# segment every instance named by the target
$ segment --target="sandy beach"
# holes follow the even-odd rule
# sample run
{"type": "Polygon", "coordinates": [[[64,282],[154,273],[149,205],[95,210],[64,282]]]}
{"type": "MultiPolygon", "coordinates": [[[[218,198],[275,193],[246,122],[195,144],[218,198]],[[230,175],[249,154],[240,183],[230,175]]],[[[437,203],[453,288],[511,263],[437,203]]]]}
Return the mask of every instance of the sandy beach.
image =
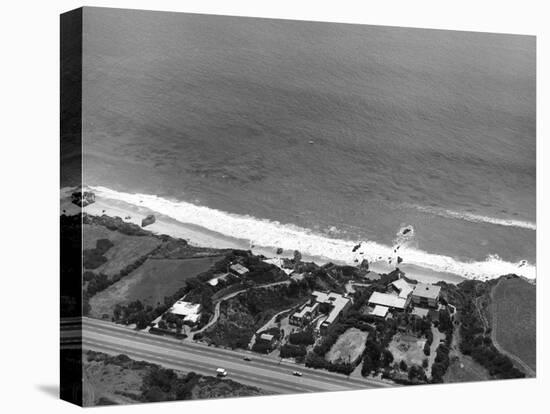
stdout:
{"type": "MultiPolygon", "coordinates": [[[[268,247],[251,245],[249,241],[226,236],[197,225],[178,221],[145,207],[138,206],[118,200],[96,196],[95,202],[83,208],[83,212],[96,216],[106,215],[112,217],[119,217],[127,222],[141,226],[141,220],[150,214],[154,214],[156,219],[155,223],[148,225],[146,229],[156,234],[165,234],[177,238],[184,239],[193,246],[219,248],[230,248],[251,250],[256,254],[260,254],[269,258],[276,257],[292,257],[293,251],[285,250],[279,255],[275,254],[273,247],[268,247]]],[[[450,273],[438,272],[403,263],[399,267],[409,278],[428,283],[443,281],[455,284],[465,280],[463,277],[450,273]]],[[[68,214],[76,214],[79,208],[70,201],[70,194],[75,190],[70,188],[61,188],[61,212],[68,214]]],[[[392,272],[396,268],[385,261],[370,262],[370,270],[380,273],[392,272]]],[[[358,263],[348,263],[344,261],[329,260],[325,257],[302,255],[304,261],[312,261],[321,265],[331,261],[337,264],[346,265],[354,265],[358,263]]]]}
{"type": "MultiPolygon", "coordinates": [[[[95,202],[83,208],[83,212],[91,215],[98,216],[106,215],[112,217],[120,217],[126,222],[135,224],[141,226],[142,219],[150,214],[154,214],[156,219],[155,223],[146,226],[146,229],[156,234],[165,234],[177,238],[185,239],[192,245],[204,247],[221,248],[237,248],[241,249],[249,247],[245,241],[239,241],[191,224],[182,223],[165,216],[161,215],[156,212],[144,207],[137,207],[131,204],[116,200],[104,198],[96,197],[95,202]]],[[[63,188],[62,190],[61,211],[65,210],[66,214],[76,214],[79,208],[70,201],[70,193],[73,189],[63,188]]]]}

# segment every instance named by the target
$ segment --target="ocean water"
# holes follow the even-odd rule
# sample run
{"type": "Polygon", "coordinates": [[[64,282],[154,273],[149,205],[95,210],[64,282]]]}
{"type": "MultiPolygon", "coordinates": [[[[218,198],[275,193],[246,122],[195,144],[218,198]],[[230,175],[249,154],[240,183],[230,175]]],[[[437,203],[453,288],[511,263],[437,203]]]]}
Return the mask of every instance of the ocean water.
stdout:
{"type": "Polygon", "coordinates": [[[535,41],[533,37],[459,32],[98,9],[85,9],[83,75],[84,181],[106,196],[132,203],[146,203],[149,208],[176,219],[268,247],[294,248],[335,260],[354,261],[353,247],[361,240],[363,254],[373,260],[395,260],[398,254],[407,264],[472,277],[491,277],[514,272],[534,279],[536,262],[535,159],[535,41]]]}

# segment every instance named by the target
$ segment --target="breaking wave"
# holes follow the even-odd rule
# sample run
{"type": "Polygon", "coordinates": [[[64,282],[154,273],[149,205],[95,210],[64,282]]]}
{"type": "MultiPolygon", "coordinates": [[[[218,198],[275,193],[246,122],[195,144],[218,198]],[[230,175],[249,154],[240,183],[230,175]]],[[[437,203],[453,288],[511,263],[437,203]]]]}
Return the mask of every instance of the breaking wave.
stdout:
{"type": "MultiPolygon", "coordinates": [[[[354,249],[358,242],[329,237],[298,226],[245,215],[238,215],[182,201],[173,201],[153,195],[124,193],[95,185],[92,189],[99,197],[125,202],[140,207],[144,207],[183,223],[189,223],[236,239],[247,240],[255,245],[270,248],[282,248],[286,250],[298,250],[309,256],[350,263],[366,258],[370,261],[377,261],[381,258],[386,259],[394,255],[394,248],[372,241],[363,241],[358,249],[354,249]]],[[[536,267],[524,261],[518,263],[512,263],[504,261],[494,254],[483,261],[462,262],[448,256],[434,254],[403,245],[398,253],[407,263],[435,271],[452,273],[470,279],[489,279],[512,273],[531,279],[536,279],[536,267]]]]}
{"type": "Polygon", "coordinates": [[[429,207],[413,204],[405,204],[404,207],[412,208],[422,212],[440,216],[442,217],[465,220],[470,222],[479,223],[486,223],[510,227],[515,227],[532,230],[536,230],[536,224],[528,221],[509,219],[503,219],[479,215],[467,212],[462,212],[434,207],[429,207]]]}

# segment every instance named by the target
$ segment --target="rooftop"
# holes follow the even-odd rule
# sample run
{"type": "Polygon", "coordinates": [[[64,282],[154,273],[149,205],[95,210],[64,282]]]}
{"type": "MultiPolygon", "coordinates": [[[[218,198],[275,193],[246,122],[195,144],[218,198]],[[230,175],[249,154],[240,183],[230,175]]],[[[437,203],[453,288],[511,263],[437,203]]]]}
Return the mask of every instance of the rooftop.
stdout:
{"type": "Polygon", "coordinates": [[[429,313],[429,309],[428,309],[416,307],[411,311],[411,315],[414,315],[420,317],[427,317],[429,313]]]}
{"type": "Polygon", "coordinates": [[[244,266],[238,263],[237,263],[230,265],[230,269],[236,272],[240,275],[243,275],[249,272],[249,269],[248,269],[244,266]]]}
{"type": "Polygon", "coordinates": [[[390,308],[405,309],[407,302],[407,300],[396,295],[388,294],[387,293],[373,292],[369,299],[369,303],[379,305],[385,306],[390,308]]]}
{"type": "Polygon", "coordinates": [[[442,287],[430,284],[418,283],[415,287],[413,293],[414,296],[430,299],[436,299],[439,295],[441,288],[442,287]]]}
{"type": "Polygon", "coordinates": [[[298,317],[300,318],[304,317],[307,313],[311,313],[316,310],[316,308],[320,305],[317,302],[312,305],[308,304],[304,305],[301,309],[293,314],[294,317],[298,317]]]}
{"type": "Polygon", "coordinates": [[[387,314],[389,310],[389,308],[385,306],[380,305],[376,305],[373,310],[370,314],[374,316],[382,317],[382,318],[386,317],[387,314]]]}
{"type": "Polygon", "coordinates": [[[268,341],[272,341],[274,337],[272,334],[270,334],[264,333],[260,335],[260,338],[263,340],[268,341]]]}
{"type": "Polygon", "coordinates": [[[340,294],[333,292],[329,292],[327,293],[319,291],[315,291],[311,294],[315,299],[314,304],[306,304],[298,311],[293,314],[293,316],[301,318],[309,312],[311,313],[315,311],[321,303],[326,303],[332,306],[329,314],[323,323],[330,324],[337,318],[339,314],[347,305],[352,300],[340,294]]]}
{"type": "Polygon", "coordinates": [[[169,312],[179,316],[183,316],[185,320],[190,320],[188,321],[196,322],[200,316],[200,311],[201,305],[189,302],[181,301],[183,300],[179,300],[170,308],[169,312]]]}
{"type": "Polygon", "coordinates": [[[327,303],[333,306],[328,316],[324,322],[330,324],[335,321],[342,309],[350,303],[350,299],[340,294],[333,292],[328,292],[328,293],[317,291],[315,291],[311,294],[316,298],[316,302],[321,303],[327,303]]]}
{"type": "Polygon", "coordinates": [[[409,284],[406,280],[402,279],[399,279],[391,283],[399,292],[399,297],[406,298],[408,297],[410,293],[414,290],[415,285],[413,285],[409,284]]]}
{"type": "Polygon", "coordinates": [[[294,273],[294,269],[292,268],[288,268],[284,267],[284,261],[282,258],[276,257],[272,258],[263,260],[264,263],[271,264],[276,266],[288,275],[294,273]]]}

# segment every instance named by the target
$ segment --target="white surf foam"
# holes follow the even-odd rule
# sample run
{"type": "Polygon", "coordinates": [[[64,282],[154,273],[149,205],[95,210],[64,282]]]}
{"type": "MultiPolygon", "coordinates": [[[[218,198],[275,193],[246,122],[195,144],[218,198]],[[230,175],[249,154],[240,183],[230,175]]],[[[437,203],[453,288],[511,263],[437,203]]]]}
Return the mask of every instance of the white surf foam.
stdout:
{"type": "Polygon", "coordinates": [[[460,212],[441,208],[424,206],[413,204],[404,204],[405,207],[413,208],[423,212],[447,218],[451,218],[464,220],[477,223],[488,223],[502,226],[522,228],[532,230],[536,230],[536,224],[528,221],[509,219],[503,219],[479,215],[467,212],[460,212]]]}
{"type": "MultiPolygon", "coordinates": [[[[144,207],[183,223],[190,223],[233,238],[247,240],[253,245],[276,248],[280,247],[286,250],[298,250],[307,255],[353,264],[357,260],[366,258],[370,261],[376,261],[381,257],[385,259],[395,256],[392,246],[387,246],[371,241],[363,241],[360,248],[353,252],[353,248],[358,242],[328,237],[298,226],[258,218],[246,215],[238,215],[182,201],[173,201],[153,195],[123,193],[104,187],[91,187],[98,197],[122,201],[140,207],[144,207]]],[[[491,279],[505,274],[514,273],[530,279],[536,279],[536,267],[528,263],[512,263],[501,260],[498,256],[490,256],[485,261],[469,262],[457,261],[451,257],[429,253],[410,247],[404,246],[399,250],[399,254],[407,263],[440,272],[446,272],[472,279],[491,279]]]]}

